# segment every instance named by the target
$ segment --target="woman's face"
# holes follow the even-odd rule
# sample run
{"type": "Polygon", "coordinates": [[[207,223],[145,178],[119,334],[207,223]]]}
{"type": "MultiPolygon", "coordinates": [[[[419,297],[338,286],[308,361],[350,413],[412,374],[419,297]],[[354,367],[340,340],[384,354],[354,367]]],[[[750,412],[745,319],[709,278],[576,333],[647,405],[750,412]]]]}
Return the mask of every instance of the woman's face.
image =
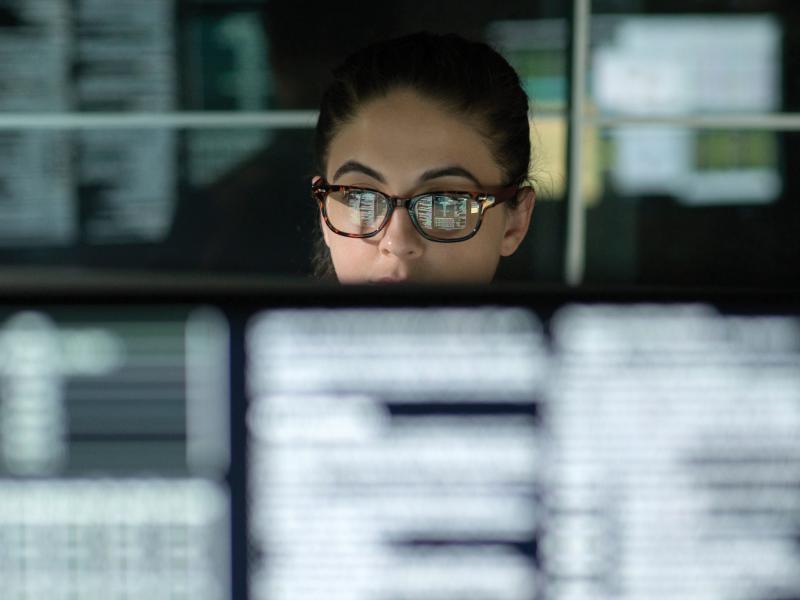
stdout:
{"type": "MultiPolygon", "coordinates": [[[[325,178],[329,183],[371,188],[392,196],[409,197],[431,191],[454,190],[479,192],[504,185],[503,171],[493,158],[485,140],[468,119],[451,114],[430,100],[410,90],[396,90],[384,97],[365,104],[351,121],[344,125],[333,139],[329,147],[325,178]]],[[[486,211],[478,234],[465,242],[439,243],[424,239],[414,227],[406,208],[395,209],[388,225],[374,237],[357,239],[337,235],[322,224],[325,241],[329,248],[338,279],[343,283],[436,282],[489,282],[493,278],[500,256],[512,255],[526,234],[533,204],[533,191],[525,189],[518,208],[512,210],[505,203],[486,211]]]]}

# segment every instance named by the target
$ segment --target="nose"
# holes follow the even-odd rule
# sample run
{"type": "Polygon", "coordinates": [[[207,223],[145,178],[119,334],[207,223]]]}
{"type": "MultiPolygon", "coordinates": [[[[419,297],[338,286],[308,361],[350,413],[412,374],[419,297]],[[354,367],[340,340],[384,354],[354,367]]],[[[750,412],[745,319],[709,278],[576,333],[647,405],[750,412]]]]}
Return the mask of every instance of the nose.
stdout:
{"type": "Polygon", "coordinates": [[[399,208],[394,211],[388,224],[384,230],[379,243],[379,248],[382,254],[386,256],[392,255],[406,260],[419,258],[424,252],[424,240],[414,226],[408,211],[404,208],[399,208]]]}

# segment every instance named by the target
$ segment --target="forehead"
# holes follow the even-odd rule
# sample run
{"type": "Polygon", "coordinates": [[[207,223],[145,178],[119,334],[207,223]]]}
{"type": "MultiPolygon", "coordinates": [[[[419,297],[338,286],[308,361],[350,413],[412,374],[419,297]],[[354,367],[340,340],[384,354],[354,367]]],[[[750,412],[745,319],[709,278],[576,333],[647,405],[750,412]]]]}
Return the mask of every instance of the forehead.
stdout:
{"type": "Polygon", "coordinates": [[[326,177],[330,177],[340,165],[349,160],[357,160],[384,174],[390,180],[406,180],[432,168],[456,165],[469,170],[484,185],[500,185],[502,181],[502,170],[492,155],[489,143],[480,131],[474,118],[448,110],[438,103],[410,90],[396,90],[383,97],[373,100],[361,106],[352,119],[343,125],[332,139],[328,154],[326,177]]]}

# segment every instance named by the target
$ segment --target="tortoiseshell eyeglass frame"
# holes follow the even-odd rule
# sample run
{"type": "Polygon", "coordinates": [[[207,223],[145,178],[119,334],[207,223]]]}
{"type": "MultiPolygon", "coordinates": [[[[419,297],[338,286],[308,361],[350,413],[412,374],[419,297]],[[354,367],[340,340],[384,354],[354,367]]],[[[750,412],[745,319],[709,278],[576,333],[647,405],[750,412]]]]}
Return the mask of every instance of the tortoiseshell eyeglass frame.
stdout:
{"type": "Polygon", "coordinates": [[[328,228],[336,234],[350,238],[369,238],[375,236],[387,226],[396,207],[403,207],[407,209],[413,225],[423,238],[437,243],[451,243],[465,241],[476,235],[482,224],[484,215],[487,210],[510,200],[519,192],[519,186],[513,186],[493,188],[488,192],[474,192],[449,190],[443,191],[430,191],[410,197],[389,196],[377,190],[360,186],[332,185],[321,179],[312,181],[311,195],[318,202],[321,213],[328,228]],[[479,204],[480,210],[478,220],[474,228],[466,235],[456,238],[436,238],[425,232],[417,220],[414,209],[415,205],[420,199],[433,195],[451,195],[468,196],[479,204]],[[342,192],[346,193],[352,190],[371,192],[387,198],[389,208],[383,221],[376,230],[362,234],[344,232],[336,228],[331,222],[328,216],[325,204],[326,197],[330,193],[342,192]]]}

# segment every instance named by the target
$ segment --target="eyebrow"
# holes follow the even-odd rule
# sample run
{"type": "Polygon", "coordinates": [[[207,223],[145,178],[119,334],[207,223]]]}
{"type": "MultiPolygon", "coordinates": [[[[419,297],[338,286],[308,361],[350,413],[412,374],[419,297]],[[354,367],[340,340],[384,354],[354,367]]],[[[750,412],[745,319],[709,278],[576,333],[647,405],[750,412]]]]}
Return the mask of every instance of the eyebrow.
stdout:
{"type": "MultiPolygon", "coordinates": [[[[418,180],[424,182],[443,177],[462,177],[470,180],[476,185],[481,185],[477,178],[468,170],[459,166],[453,165],[445,167],[428,170],[421,175],[418,180]]],[[[345,174],[354,172],[364,174],[380,182],[385,184],[386,180],[384,176],[370,167],[354,160],[348,160],[337,169],[333,176],[334,181],[345,174]]]]}
{"type": "Polygon", "coordinates": [[[335,181],[345,174],[353,172],[364,174],[380,182],[385,184],[386,182],[385,178],[379,173],[373,169],[357,161],[349,160],[340,166],[333,175],[333,180],[335,181]]]}
{"type": "Polygon", "coordinates": [[[427,171],[420,176],[419,181],[422,182],[442,177],[454,176],[461,177],[468,179],[478,186],[481,185],[477,178],[470,172],[466,169],[455,165],[427,171]]]}

